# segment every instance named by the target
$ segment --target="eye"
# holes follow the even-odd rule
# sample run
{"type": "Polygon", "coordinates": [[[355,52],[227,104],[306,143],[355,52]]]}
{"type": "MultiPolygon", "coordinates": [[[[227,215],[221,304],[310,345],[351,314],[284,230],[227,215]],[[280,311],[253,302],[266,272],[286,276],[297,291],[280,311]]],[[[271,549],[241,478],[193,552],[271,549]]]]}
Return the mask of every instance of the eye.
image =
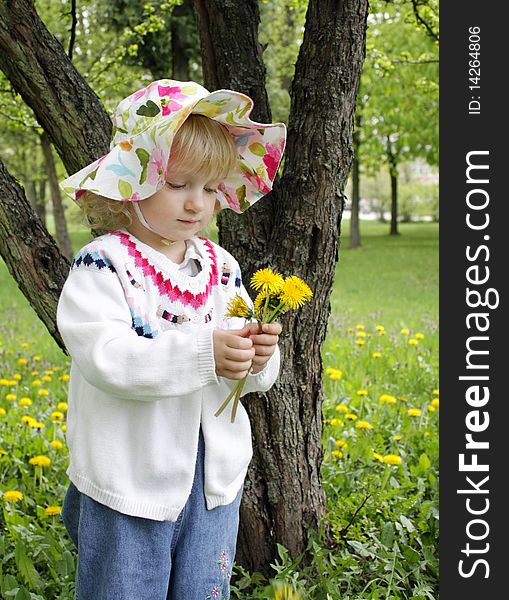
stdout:
{"type": "Polygon", "coordinates": [[[206,193],[210,194],[214,194],[218,191],[214,188],[209,188],[205,187],[204,189],[206,193]]]}
{"type": "Polygon", "coordinates": [[[177,184],[167,181],[166,184],[172,189],[177,189],[175,190],[182,189],[185,187],[185,184],[177,184]]]}

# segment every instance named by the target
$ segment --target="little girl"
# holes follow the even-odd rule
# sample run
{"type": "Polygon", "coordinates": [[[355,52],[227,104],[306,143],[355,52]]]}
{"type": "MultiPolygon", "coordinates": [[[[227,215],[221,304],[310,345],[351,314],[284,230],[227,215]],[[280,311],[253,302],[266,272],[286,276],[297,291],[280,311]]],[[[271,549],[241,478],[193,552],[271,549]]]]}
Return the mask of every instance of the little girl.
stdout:
{"type": "Polygon", "coordinates": [[[213,416],[238,380],[247,377],[244,393],[269,390],[279,373],[278,325],[244,324],[244,320],[224,318],[228,301],[239,292],[250,304],[237,261],[224,249],[197,233],[209,224],[215,211],[228,207],[240,213],[270,191],[284,150],[286,131],[284,124],[262,124],[251,121],[252,99],[229,89],[210,93],[197,83],[159,80],[130,95],[116,107],[110,152],[63,182],[62,187],[82,208],[91,227],[107,232],[86,245],[76,254],[58,304],[57,324],[72,359],[66,436],[71,460],[67,471],[70,481],[62,511],[63,522],[79,553],[75,597],[84,600],[203,600],[229,597],[229,583],[235,554],[242,487],[252,455],[250,423],[245,409],[240,405],[235,422],[231,424],[229,411],[213,416]]]}

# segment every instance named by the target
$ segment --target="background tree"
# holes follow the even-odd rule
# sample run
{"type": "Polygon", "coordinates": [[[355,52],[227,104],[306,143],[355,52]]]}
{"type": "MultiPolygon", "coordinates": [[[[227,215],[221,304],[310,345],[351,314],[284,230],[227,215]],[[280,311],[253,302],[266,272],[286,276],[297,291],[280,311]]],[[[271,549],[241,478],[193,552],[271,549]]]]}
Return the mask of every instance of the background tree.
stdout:
{"type": "MultiPolygon", "coordinates": [[[[249,568],[268,572],[277,550],[276,542],[284,544],[293,556],[305,550],[309,527],[318,527],[326,505],[320,482],[322,418],[321,354],[330,310],[329,298],[338,254],[339,233],[344,200],[343,191],[352,158],[351,151],[355,99],[364,55],[367,0],[310,0],[303,39],[290,90],[291,104],[288,122],[288,141],[282,174],[270,195],[241,217],[224,213],[219,220],[220,242],[240,259],[246,281],[257,267],[268,264],[303,277],[313,285],[314,299],[303,311],[285,316],[285,332],[281,341],[283,368],[279,382],[270,393],[255,395],[246,402],[252,422],[255,453],[245,488],[238,559],[249,568]]],[[[0,67],[29,106],[55,146],[68,172],[74,172],[106,152],[112,124],[102,103],[70,61],[62,47],[46,29],[29,0],[0,1],[0,67]]],[[[265,68],[257,32],[259,21],[258,3],[254,0],[233,4],[228,0],[194,0],[202,49],[204,81],[208,89],[233,88],[249,94],[255,100],[254,120],[271,121],[271,115],[265,83],[265,68]]],[[[88,54],[86,36],[93,10],[77,19],[75,52],[89,62],[88,75],[116,90],[136,84],[138,72],[114,85],[114,68],[106,58],[103,70],[88,54]]],[[[5,262],[19,283],[29,271],[25,262],[29,254],[17,236],[17,212],[0,213],[1,233],[9,231],[11,244],[18,252],[18,270],[13,263],[13,256],[1,247],[5,262]]],[[[7,173],[3,180],[14,206],[29,206],[19,189],[11,187],[7,173]]],[[[56,304],[62,280],[55,276],[52,309],[56,304]]],[[[34,290],[24,290],[35,308],[34,290]]],[[[61,342],[55,333],[54,316],[47,329],[61,342]]],[[[43,242],[49,235],[38,232],[43,242]]]]}

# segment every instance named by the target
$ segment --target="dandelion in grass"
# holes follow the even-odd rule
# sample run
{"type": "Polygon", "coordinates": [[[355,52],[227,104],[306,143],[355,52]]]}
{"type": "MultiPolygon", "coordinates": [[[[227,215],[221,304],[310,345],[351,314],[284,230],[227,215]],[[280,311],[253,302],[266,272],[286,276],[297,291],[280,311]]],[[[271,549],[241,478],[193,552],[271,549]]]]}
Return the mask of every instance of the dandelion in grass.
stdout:
{"type": "Polygon", "coordinates": [[[431,405],[435,408],[438,409],[439,407],[439,397],[435,398],[431,401],[431,405]]]}
{"type": "Polygon", "coordinates": [[[13,380],[17,381],[18,382],[22,379],[22,375],[18,373],[17,373],[13,375],[13,380]]]}
{"type": "Polygon", "coordinates": [[[430,404],[427,406],[427,410],[430,412],[435,412],[436,410],[436,408],[431,404],[430,404]]]}
{"type": "Polygon", "coordinates": [[[372,357],[375,358],[380,358],[382,357],[382,353],[377,351],[376,351],[372,353],[372,357]]]}
{"type": "Polygon", "coordinates": [[[346,440],[342,439],[338,439],[335,441],[335,445],[339,448],[345,448],[345,450],[348,446],[348,444],[346,440]]]}
{"type": "Polygon", "coordinates": [[[357,338],[355,343],[360,346],[364,345],[365,344],[365,340],[361,338],[357,338]]]}
{"type": "Polygon", "coordinates": [[[387,464],[396,465],[401,465],[402,463],[402,459],[400,456],[393,454],[387,454],[389,455],[384,455],[382,461],[387,464]]]}
{"type": "Polygon", "coordinates": [[[378,461],[383,462],[383,455],[379,454],[380,453],[373,452],[373,458],[378,461]]]}
{"type": "Polygon", "coordinates": [[[6,410],[2,407],[0,407],[0,416],[4,416],[6,414],[6,410]]]}
{"type": "Polygon", "coordinates": [[[8,402],[12,402],[12,401],[16,400],[17,397],[16,394],[7,394],[5,397],[5,398],[8,402]]]}
{"type": "Polygon", "coordinates": [[[17,364],[21,366],[25,366],[27,364],[27,360],[24,358],[20,358],[19,360],[18,358],[17,364]]]}
{"type": "Polygon", "coordinates": [[[362,330],[361,330],[357,332],[356,335],[358,338],[362,338],[367,336],[366,332],[362,330]]]}
{"type": "Polygon", "coordinates": [[[385,327],[382,325],[376,325],[376,329],[378,333],[385,333],[385,327]]]}
{"type": "Polygon", "coordinates": [[[364,330],[365,328],[364,324],[357,324],[356,327],[356,329],[360,330],[364,330]]]}
{"type": "Polygon", "coordinates": [[[419,341],[417,340],[418,339],[412,338],[408,340],[409,345],[415,345],[415,346],[419,344],[419,341]]]}
{"type": "Polygon", "coordinates": [[[342,458],[344,455],[342,451],[340,450],[334,450],[331,452],[332,456],[333,456],[337,458],[342,458]]]}
{"type": "Polygon", "coordinates": [[[12,502],[17,502],[23,499],[23,494],[21,491],[15,490],[9,490],[5,492],[4,492],[2,497],[5,501],[12,502]]]}
{"type": "Polygon", "coordinates": [[[41,380],[33,380],[32,382],[32,386],[35,387],[40,387],[42,384],[41,380]]]}
{"type": "Polygon", "coordinates": [[[65,415],[60,411],[55,411],[51,413],[51,416],[52,422],[59,422],[63,419],[65,415]]]}
{"type": "Polygon", "coordinates": [[[55,516],[60,514],[61,512],[61,507],[59,506],[47,506],[45,510],[45,514],[49,516],[55,516]]]}
{"type": "Polygon", "coordinates": [[[344,427],[344,421],[341,419],[336,418],[332,418],[330,421],[330,424],[334,426],[344,427]]]}
{"type": "Polygon", "coordinates": [[[52,377],[48,375],[44,375],[42,378],[42,380],[46,382],[50,382],[52,381],[52,377]]]}
{"type": "Polygon", "coordinates": [[[38,395],[43,396],[47,396],[49,395],[49,391],[46,389],[42,388],[38,391],[38,395]]]}
{"type": "Polygon", "coordinates": [[[397,401],[395,396],[388,394],[382,394],[379,399],[381,403],[386,404],[395,404],[397,401]]]}
{"type": "Polygon", "coordinates": [[[354,420],[358,419],[358,416],[356,414],[352,413],[348,413],[345,415],[345,419],[354,420]]]}
{"type": "Polygon", "coordinates": [[[402,328],[404,329],[401,329],[400,333],[403,335],[408,335],[410,334],[410,330],[406,328],[402,328]]]}
{"type": "Polygon", "coordinates": [[[63,443],[59,440],[53,440],[50,444],[51,447],[55,449],[62,449],[63,447],[63,443]]]}
{"type": "Polygon", "coordinates": [[[349,412],[349,409],[347,405],[343,404],[340,404],[335,407],[335,410],[341,412],[345,413],[349,412]]]}
{"type": "Polygon", "coordinates": [[[395,435],[391,438],[395,441],[400,441],[402,438],[402,436],[397,434],[398,435],[395,435]]]}
{"type": "Polygon", "coordinates": [[[367,396],[368,394],[368,390],[366,389],[360,389],[355,393],[360,396],[367,396]]]}
{"type": "Polygon", "coordinates": [[[36,466],[46,467],[50,466],[51,462],[50,458],[46,456],[42,455],[39,455],[34,457],[29,460],[29,463],[36,466]]]}
{"type": "Polygon", "coordinates": [[[58,379],[65,382],[70,380],[70,375],[68,374],[64,374],[60,376],[59,375],[58,379]]]}
{"type": "Polygon", "coordinates": [[[356,426],[356,428],[361,429],[365,429],[369,430],[373,429],[373,427],[369,422],[360,420],[362,421],[357,421],[356,426]]]}
{"type": "Polygon", "coordinates": [[[409,408],[407,412],[408,416],[412,417],[416,417],[421,416],[422,412],[420,409],[416,408],[409,408]]]}
{"type": "Polygon", "coordinates": [[[61,402],[57,404],[57,409],[61,411],[67,411],[68,407],[68,404],[65,402],[61,402]]]}
{"type": "Polygon", "coordinates": [[[42,358],[38,355],[34,355],[33,358],[34,361],[39,362],[41,359],[42,358]]]}
{"type": "Polygon", "coordinates": [[[326,372],[329,376],[331,380],[340,380],[342,377],[342,371],[338,369],[330,367],[326,369],[326,372]]]}
{"type": "Polygon", "coordinates": [[[423,333],[419,332],[418,331],[415,335],[415,338],[419,340],[424,339],[425,335],[423,333]]]}
{"type": "Polygon", "coordinates": [[[432,392],[433,395],[439,396],[439,389],[434,389],[432,392]]]}

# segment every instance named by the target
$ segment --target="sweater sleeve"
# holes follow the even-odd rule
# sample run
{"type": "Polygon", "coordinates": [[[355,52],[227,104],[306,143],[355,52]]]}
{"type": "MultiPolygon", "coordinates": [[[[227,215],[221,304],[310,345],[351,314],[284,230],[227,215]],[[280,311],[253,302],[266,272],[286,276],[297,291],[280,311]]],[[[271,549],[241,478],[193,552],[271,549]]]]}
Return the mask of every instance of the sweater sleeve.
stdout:
{"type": "Polygon", "coordinates": [[[83,376],[89,383],[105,392],[122,398],[146,401],[154,401],[167,397],[187,395],[211,383],[218,383],[215,367],[211,329],[187,334],[172,330],[160,332],[154,339],[139,336],[132,328],[132,316],[120,282],[115,274],[89,270],[77,270],[71,272],[63,288],[57,308],[57,325],[69,353],[83,376]]]}

